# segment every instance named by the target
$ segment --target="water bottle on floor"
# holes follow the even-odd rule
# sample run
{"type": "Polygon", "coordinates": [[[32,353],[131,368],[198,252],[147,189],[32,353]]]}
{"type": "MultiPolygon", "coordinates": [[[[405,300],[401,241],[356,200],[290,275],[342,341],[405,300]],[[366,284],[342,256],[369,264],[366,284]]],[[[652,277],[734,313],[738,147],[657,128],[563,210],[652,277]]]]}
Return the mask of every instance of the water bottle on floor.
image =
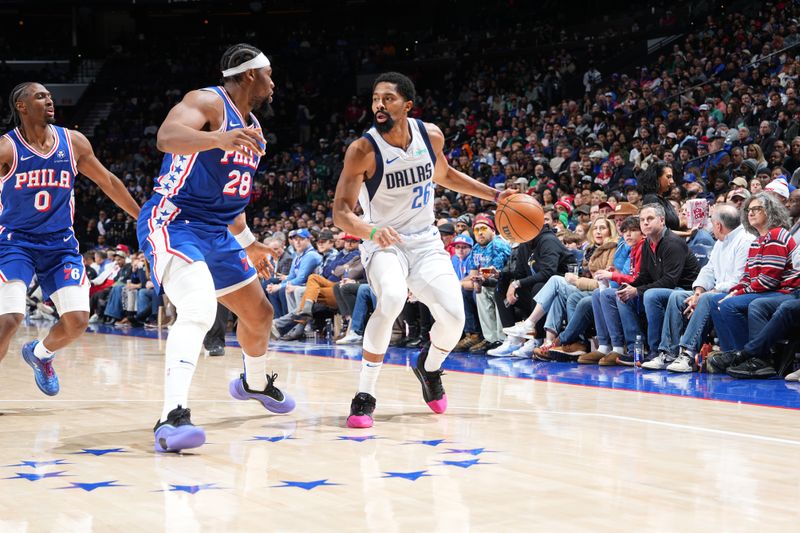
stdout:
{"type": "Polygon", "coordinates": [[[641,335],[637,335],[634,345],[634,367],[640,367],[643,361],[644,351],[644,347],[642,337],[641,335]]]}
{"type": "Polygon", "coordinates": [[[331,342],[333,337],[333,324],[332,319],[328,318],[330,319],[326,319],[325,328],[325,341],[327,342],[331,342]]]}

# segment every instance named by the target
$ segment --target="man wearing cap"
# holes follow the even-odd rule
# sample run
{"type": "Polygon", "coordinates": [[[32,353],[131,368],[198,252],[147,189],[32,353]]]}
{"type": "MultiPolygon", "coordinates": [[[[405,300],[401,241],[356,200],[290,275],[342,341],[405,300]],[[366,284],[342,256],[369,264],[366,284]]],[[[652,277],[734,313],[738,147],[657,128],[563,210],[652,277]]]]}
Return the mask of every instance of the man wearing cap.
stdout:
{"type": "Polygon", "coordinates": [[[731,187],[738,188],[747,190],[749,186],[748,182],[746,178],[738,174],[731,182],[731,187]]]}
{"type": "Polygon", "coordinates": [[[527,178],[523,177],[518,177],[514,182],[514,184],[521,193],[527,193],[529,188],[529,182],[527,178]]]}
{"type": "Polygon", "coordinates": [[[452,223],[448,222],[443,222],[437,226],[443,243],[446,250],[452,258],[455,251],[454,246],[452,243],[456,232],[455,227],[452,223]]]}
{"type": "Polygon", "coordinates": [[[750,192],[746,189],[742,188],[736,188],[730,192],[728,198],[728,202],[735,206],[735,207],[740,210],[745,200],[747,200],[751,196],[750,192]]]}
{"type": "MultiPolygon", "coordinates": [[[[566,198],[562,198],[554,204],[555,215],[555,219],[561,221],[565,228],[569,228],[571,224],[570,223],[570,219],[572,212],[573,207],[570,201],[566,198]]],[[[574,224],[573,227],[574,230],[574,224]]]]}
{"type": "Polygon", "coordinates": [[[614,211],[606,215],[614,221],[619,231],[619,229],[623,221],[630,216],[636,216],[639,212],[639,208],[635,205],[629,202],[620,202],[615,206],[614,211]]]}
{"type": "Polygon", "coordinates": [[[590,224],[590,207],[586,203],[575,208],[574,213],[575,224],[590,224]]]}
{"type": "Polygon", "coordinates": [[[315,274],[319,274],[326,278],[329,275],[332,269],[332,264],[339,254],[339,252],[334,245],[334,238],[332,231],[328,229],[324,229],[318,233],[316,244],[317,252],[322,256],[322,260],[316,269],[315,274]]]}
{"type": "Polygon", "coordinates": [[[482,337],[475,298],[472,288],[472,282],[469,278],[470,273],[476,270],[474,266],[472,252],[475,241],[468,235],[458,235],[452,240],[455,252],[451,259],[455,272],[462,285],[462,297],[465,308],[465,318],[464,335],[453,350],[457,352],[467,350],[480,342],[482,337]]]}
{"type": "MultiPolygon", "coordinates": [[[[358,248],[360,241],[358,237],[348,234],[344,234],[344,248],[323,272],[322,274],[310,274],[303,295],[291,319],[294,323],[305,325],[313,316],[313,306],[316,302],[333,309],[338,308],[334,288],[337,283],[348,283],[365,279],[365,275],[358,248]]],[[[282,340],[298,340],[302,338],[303,329],[296,326],[284,336],[282,340]]],[[[280,321],[279,327],[290,322],[280,319],[276,320],[276,325],[280,321]]]]}
{"type": "Polygon", "coordinates": [[[465,234],[471,237],[472,217],[468,214],[462,214],[456,219],[455,226],[456,233],[459,235],[465,234]]]}
{"type": "MultiPolygon", "coordinates": [[[[312,236],[308,230],[304,229],[291,231],[289,235],[290,242],[295,251],[295,256],[293,260],[291,269],[287,277],[279,283],[267,285],[267,290],[271,295],[283,291],[286,296],[288,309],[292,310],[296,309],[303,292],[299,287],[304,287],[309,277],[322,261],[322,257],[313,247],[311,243],[312,236]]],[[[282,332],[279,327],[278,331],[282,332]]]]}
{"type": "Polygon", "coordinates": [[[470,353],[480,353],[500,346],[505,336],[502,332],[502,326],[497,310],[495,291],[500,273],[508,261],[511,254],[511,248],[508,242],[495,234],[495,227],[492,217],[484,213],[477,215],[473,223],[473,228],[477,241],[472,251],[472,259],[474,268],[470,271],[468,278],[469,282],[465,284],[463,279],[461,284],[468,290],[472,290],[475,295],[478,316],[484,339],[470,348],[470,353]]]}
{"type": "Polygon", "coordinates": [[[608,201],[603,201],[598,204],[598,212],[600,216],[611,216],[615,209],[615,206],[611,205],[608,201]]]}
{"type": "Polygon", "coordinates": [[[789,199],[790,193],[789,186],[785,177],[781,176],[768,183],[764,189],[766,192],[772,194],[781,204],[785,205],[789,199]]]}

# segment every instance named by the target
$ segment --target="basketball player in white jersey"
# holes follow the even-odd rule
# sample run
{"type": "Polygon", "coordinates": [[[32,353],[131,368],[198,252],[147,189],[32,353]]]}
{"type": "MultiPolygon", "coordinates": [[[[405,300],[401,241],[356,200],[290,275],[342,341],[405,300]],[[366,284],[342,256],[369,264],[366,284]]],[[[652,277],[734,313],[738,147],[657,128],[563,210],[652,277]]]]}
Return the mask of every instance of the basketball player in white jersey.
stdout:
{"type": "Polygon", "coordinates": [[[338,227],[363,239],[361,251],[370,286],[377,296],[378,304],[366,327],[363,343],[363,356],[358,392],[352,401],[347,426],[357,428],[372,427],[375,404],[375,386],[390,338],[393,323],[405,304],[408,289],[430,309],[435,321],[430,333],[430,342],[419,354],[414,371],[422,386],[424,400],[435,413],[444,413],[448,404],[441,380],[441,365],[463,334],[464,312],[460,284],[436,228],[433,204],[434,183],[464,194],[496,202],[502,194],[450,167],[443,153],[444,136],[437,126],[407,117],[415,98],[415,88],[410,79],[399,73],[392,72],[379,75],[373,85],[372,108],[376,121],[367,133],[348,147],[334,202],[334,221],[338,227]],[[354,212],[357,201],[365,214],[359,218],[354,212]]]}

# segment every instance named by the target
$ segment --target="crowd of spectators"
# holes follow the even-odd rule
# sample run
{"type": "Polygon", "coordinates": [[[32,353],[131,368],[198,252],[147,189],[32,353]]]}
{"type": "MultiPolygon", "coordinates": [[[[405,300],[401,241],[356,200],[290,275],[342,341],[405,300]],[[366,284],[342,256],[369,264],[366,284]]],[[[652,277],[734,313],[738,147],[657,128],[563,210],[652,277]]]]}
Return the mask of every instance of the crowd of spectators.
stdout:
{"type": "MultiPolygon", "coordinates": [[[[439,226],[462,282],[468,323],[458,349],[480,353],[573,359],[602,364],[632,364],[638,338],[642,341],[645,368],[693,370],[713,323],[722,353],[740,353],[720,368],[737,367],[758,356],[765,363],[751,372],[769,373],[769,354],[747,352],[741,326],[748,317],[741,303],[769,295],[793,299],[796,276],[793,258],[799,208],[794,187],[800,183],[800,113],[797,94],[800,7],[765,2],[755,11],[714,13],[643,66],[611,70],[599,68],[607,48],[552,49],[534,58],[512,55],[505,59],[483,56],[454,62],[434,77],[415,71],[419,96],[411,115],[438,125],[445,134],[449,164],[498,189],[512,188],[535,197],[544,208],[547,226],[535,240],[513,247],[495,233],[491,203],[437,188],[434,203],[439,226]],[[737,270],[720,272],[719,247],[735,234],[737,270]],[[706,314],[687,330],[696,337],[685,341],[684,315],[697,316],[700,308],[706,314]],[[785,258],[782,265],[763,264],[763,251],[785,258]],[[713,305],[700,294],[714,291],[722,296],[713,305]],[[600,343],[590,350],[591,336],[600,343]]],[[[314,317],[331,311],[346,318],[339,341],[358,342],[373,298],[356,263],[344,262],[357,240],[333,227],[330,204],[345,149],[372,122],[367,98],[354,96],[331,108],[322,75],[307,72],[279,77],[275,104],[265,111],[267,146],[281,147],[263,159],[247,213],[252,231],[285,256],[265,288],[277,310],[275,334],[291,341],[304,337],[314,317]]],[[[135,198],[145,201],[161,163],[154,139],[161,119],[187,88],[201,86],[213,78],[216,51],[197,51],[168,61],[139,49],[119,52],[145,58],[144,66],[161,82],[157,87],[123,70],[110,71],[116,83],[111,114],[92,139],[101,160],[125,181],[135,198]]],[[[86,249],[120,244],[136,248],[134,222],[118,213],[87,183],[76,190],[80,214],[75,227],[86,249]]],[[[430,314],[411,295],[394,341],[417,347],[430,327],[430,314]]],[[[391,65],[391,48],[335,48],[339,60],[327,65],[353,74],[355,59],[363,64],[391,65]]],[[[298,38],[283,57],[311,61],[311,42],[298,38]]],[[[657,23],[665,28],[675,24],[673,13],[664,11],[657,23]]]]}

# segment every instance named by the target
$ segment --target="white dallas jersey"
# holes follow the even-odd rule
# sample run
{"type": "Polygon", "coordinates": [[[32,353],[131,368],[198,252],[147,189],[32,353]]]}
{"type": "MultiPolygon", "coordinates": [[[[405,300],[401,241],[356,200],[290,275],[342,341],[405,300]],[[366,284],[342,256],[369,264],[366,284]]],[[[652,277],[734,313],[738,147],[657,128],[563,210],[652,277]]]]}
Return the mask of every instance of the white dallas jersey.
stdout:
{"type": "Polygon", "coordinates": [[[435,220],[433,204],[434,185],[432,180],[436,159],[423,121],[408,118],[407,122],[411,136],[411,142],[407,150],[393,146],[387,143],[373,126],[364,136],[372,145],[376,159],[376,167],[375,174],[363,183],[359,195],[359,202],[364,212],[363,219],[368,223],[383,227],[389,226],[402,234],[415,234],[431,228],[435,220]]]}

